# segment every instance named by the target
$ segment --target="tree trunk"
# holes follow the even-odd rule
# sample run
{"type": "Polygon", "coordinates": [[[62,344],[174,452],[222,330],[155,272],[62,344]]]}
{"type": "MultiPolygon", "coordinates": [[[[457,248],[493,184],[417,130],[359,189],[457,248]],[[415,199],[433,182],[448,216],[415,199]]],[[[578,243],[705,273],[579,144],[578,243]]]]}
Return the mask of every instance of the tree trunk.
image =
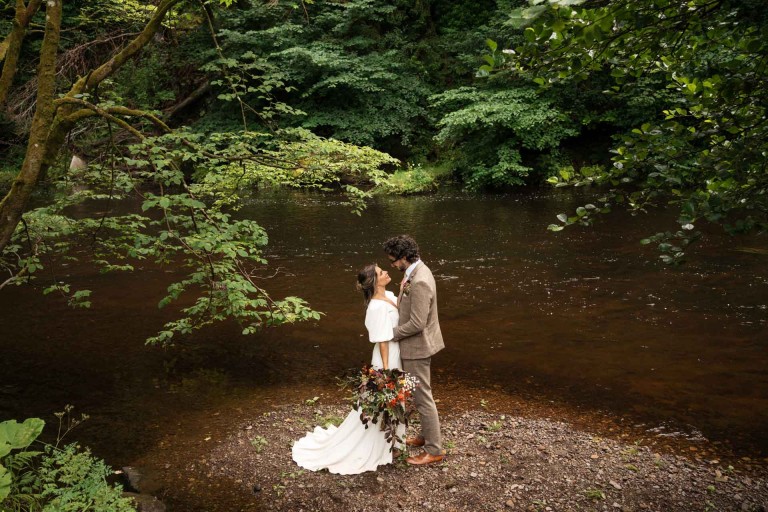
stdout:
{"type": "Polygon", "coordinates": [[[40,63],[38,73],[38,91],[36,101],[36,108],[31,127],[26,155],[20,172],[7,195],[0,203],[0,252],[8,244],[27,206],[30,197],[37,183],[47,143],[49,128],[53,118],[56,75],[56,60],[59,42],[62,13],[62,0],[47,0],[45,33],[40,54],[40,63]]]}
{"type": "Polygon", "coordinates": [[[0,75],[0,108],[4,107],[16,72],[20,53],[23,40],[26,34],[27,27],[31,19],[37,11],[43,0],[31,0],[26,7],[23,0],[16,0],[16,12],[11,33],[6,38],[0,45],[0,61],[3,61],[2,73],[0,75]]]}
{"type": "MultiPolygon", "coordinates": [[[[55,65],[61,22],[61,0],[47,0],[46,26],[38,75],[38,91],[36,109],[31,128],[25,159],[20,172],[8,193],[0,204],[0,252],[7,246],[28,204],[30,196],[40,178],[55,161],[66,136],[81,117],[72,114],[81,107],[66,103],[56,106],[54,102],[56,69],[55,65]]],[[[184,0],[162,0],[142,32],[118,54],[92,72],[79,79],[66,95],[71,97],[94,89],[151,41],[169,10],[184,0]]]]}

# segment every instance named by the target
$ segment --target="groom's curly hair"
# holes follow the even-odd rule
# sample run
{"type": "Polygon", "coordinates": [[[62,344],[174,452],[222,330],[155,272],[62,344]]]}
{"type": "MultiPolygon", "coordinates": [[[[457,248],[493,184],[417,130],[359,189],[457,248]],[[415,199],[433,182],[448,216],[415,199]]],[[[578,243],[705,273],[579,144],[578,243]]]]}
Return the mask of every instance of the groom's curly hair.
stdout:
{"type": "Polygon", "coordinates": [[[408,235],[399,235],[389,239],[383,244],[383,248],[386,254],[393,257],[397,260],[404,257],[409,263],[413,263],[420,258],[418,245],[414,239],[408,235]]]}

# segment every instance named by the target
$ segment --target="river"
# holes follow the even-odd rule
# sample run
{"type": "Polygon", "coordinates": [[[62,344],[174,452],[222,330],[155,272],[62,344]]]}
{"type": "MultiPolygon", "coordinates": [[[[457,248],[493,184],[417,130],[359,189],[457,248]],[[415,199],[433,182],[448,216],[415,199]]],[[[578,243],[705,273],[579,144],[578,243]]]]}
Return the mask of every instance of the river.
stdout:
{"type": "Polygon", "coordinates": [[[352,215],[340,196],[282,191],[257,194],[238,214],[258,220],[270,235],[265,276],[264,286],[275,296],[299,295],[324,314],[321,321],[278,328],[245,339],[234,324],[205,328],[174,349],[144,346],[143,341],[174,314],[155,306],[176,272],[147,265],[135,274],[100,274],[85,266],[57,269],[76,285],[94,290],[91,310],[69,309],[62,300],[29,287],[6,288],[0,295],[1,339],[0,418],[45,417],[69,402],[92,417],[79,435],[72,433],[114,464],[127,464],[158,439],[165,424],[191,420],[188,411],[211,404],[261,397],[266,405],[311,397],[313,388],[332,393],[335,376],[369,358],[371,347],[364,337],[362,300],[354,288],[356,270],[369,262],[387,263],[380,244],[391,235],[410,232],[420,244],[423,258],[437,278],[440,318],[447,348],[433,359],[437,374],[436,397],[440,395],[439,383],[562,402],[623,417],[651,432],[726,442],[741,450],[768,454],[768,270],[765,238],[729,239],[716,228],[705,229],[705,239],[690,252],[686,265],[671,268],[660,263],[655,249],[639,245],[640,238],[675,227],[674,215],[660,210],[635,217],[619,210],[587,229],[575,226],[557,234],[545,230],[559,212],[570,212],[585,199],[567,191],[540,191],[482,196],[446,191],[432,196],[376,198],[361,217],[352,215]]]}

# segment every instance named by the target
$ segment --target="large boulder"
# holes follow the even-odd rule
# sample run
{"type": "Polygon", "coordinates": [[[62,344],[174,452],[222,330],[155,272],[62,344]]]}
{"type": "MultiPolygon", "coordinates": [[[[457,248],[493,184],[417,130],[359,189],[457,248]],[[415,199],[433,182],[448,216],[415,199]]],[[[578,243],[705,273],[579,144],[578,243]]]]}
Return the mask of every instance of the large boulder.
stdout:
{"type": "Polygon", "coordinates": [[[141,467],[127,466],[122,468],[122,472],[123,488],[127,491],[139,494],[146,494],[155,495],[160,493],[163,489],[164,485],[162,479],[162,475],[157,471],[149,468],[141,467]]]}

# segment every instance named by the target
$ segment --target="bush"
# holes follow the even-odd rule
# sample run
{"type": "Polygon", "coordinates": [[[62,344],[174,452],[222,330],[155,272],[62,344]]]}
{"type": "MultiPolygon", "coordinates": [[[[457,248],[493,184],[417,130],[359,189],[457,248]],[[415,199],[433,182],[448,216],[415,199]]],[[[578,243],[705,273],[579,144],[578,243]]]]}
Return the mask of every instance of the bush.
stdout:
{"type": "MultiPolygon", "coordinates": [[[[29,418],[20,424],[13,419],[0,423],[0,511],[53,512],[77,512],[88,510],[118,512],[135,512],[132,499],[122,497],[122,487],[112,486],[105,479],[113,472],[102,460],[94,457],[89,450],[74,443],[61,447],[45,444],[43,451],[28,450],[44,429],[45,422],[38,418],[29,418]]],[[[79,421],[71,421],[67,417],[67,428],[58,440],[68,433],[79,421]]],[[[67,414],[72,409],[68,405],[67,414]]],[[[61,413],[60,420],[65,413],[61,413]]]]}
{"type": "Polygon", "coordinates": [[[414,165],[409,165],[407,169],[398,171],[391,175],[380,187],[384,192],[399,194],[415,194],[427,192],[436,189],[439,181],[450,173],[450,169],[447,166],[426,168],[419,164],[414,165]]]}

